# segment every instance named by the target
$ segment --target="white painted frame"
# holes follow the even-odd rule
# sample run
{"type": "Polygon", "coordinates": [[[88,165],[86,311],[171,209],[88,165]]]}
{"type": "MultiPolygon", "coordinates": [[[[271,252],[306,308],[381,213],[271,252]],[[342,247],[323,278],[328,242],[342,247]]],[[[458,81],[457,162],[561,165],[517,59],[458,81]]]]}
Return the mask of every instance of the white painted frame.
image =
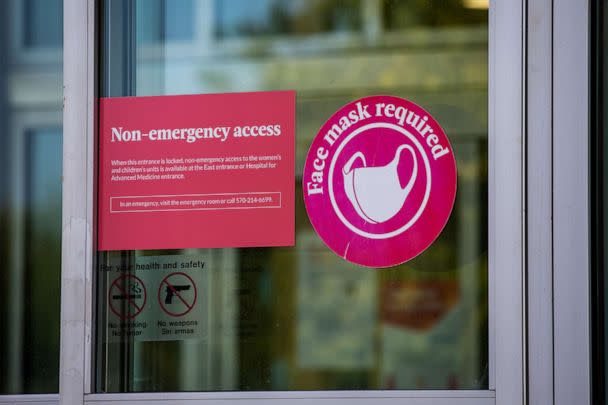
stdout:
{"type": "Polygon", "coordinates": [[[554,326],[554,396],[556,405],[577,404],[591,404],[590,293],[590,228],[589,135],[590,45],[590,1],[553,0],[554,31],[553,46],[554,72],[553,77],[554,98],[553,103],[553,184],[554,304],[553,312],[554,326]]]}
{"type": "Polygon", "coordinates": [[[529,386],[527,394],[529,404],[554,404],[553,350],[553,185],[551,180],[553,175],[553,108],[553,0],[528,0],[527,9],[527,58],[526,62],[527,78],[526,106],[527,116],[527,169],[526,178],[528,191],[526,200],[527,220],[526,226],[527,244],[527,326],[528,378],[529,386]]]}
{"type": "Polygon", "coordinates": [[[525,144],[523,125],[523,0],[495,0],[490,5],[490,151],[490,243],[490,332],[490,390],[472,391],[360,391],[170,393],[142,394],[91,394],[93,305],[93,276],[95,245],[95,224],[96,88],[96,0],[64,0],[64,161],[62,290],[72,293],[62,294],[61,333],[60,403],[73,405],[80,403],[103,404],[128,403],[182,404],[199,402],[206,403],[227,403],[246,400],[250,403],[309,403],[322,404],[339,403],[424,405],[484,404],[515,405],[524,403],[524,322],[523,189],[523,149],[525,144]]]}
{"type": "Polygon", "coordinates": [[[590,168],[589,141],[590,86],[589,73],[590,1],[552,0],[528,0],[527,99],[527,267],[527,274],[528,400],[530,404],[591,404],[590,297],[590,220],[589,201],[590,191],[589,172],[590,168]]]}
{"type": "Polygon", "coordinates": [[[62,292],[71,292],[62,294],[61,307],[60,391],[60,404],[76,404],[83,403],[85,393],[90,392],[91,382],[91,364],[93,312],[91,302],[93,295],[92,277],[94,265],[94,247],[96,243],[94,230],[96,186],[95,176],[96,158],[95,129],[96,93],[96,0],[64,0],[64,72],[63,159],[64,170],[62,228],[62,292]]]}
{"type": "Polygon", "coordinates": [[[529,0],[528,59],[528,176],[528,306],[528,337],[529,403],[591,404],[590,352],[589,193],[589,34],[589,2],[573,2],[566,0],[529,0]]]}

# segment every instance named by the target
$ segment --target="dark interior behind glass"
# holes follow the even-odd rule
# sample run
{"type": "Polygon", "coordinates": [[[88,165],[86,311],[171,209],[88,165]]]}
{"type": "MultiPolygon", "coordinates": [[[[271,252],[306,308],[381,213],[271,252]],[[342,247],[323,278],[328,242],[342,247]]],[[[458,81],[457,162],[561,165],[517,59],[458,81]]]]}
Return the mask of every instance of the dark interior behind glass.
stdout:
{"type": "Polygon", "coordinates": [[[0,257],[2,261],[0,278],[0,394],[24,394],[57,393],[59,389],[60,291],[61,263],[62,110],[62,57],[63,9],[61,0],[0,1],[0,124],[0,257]]]}

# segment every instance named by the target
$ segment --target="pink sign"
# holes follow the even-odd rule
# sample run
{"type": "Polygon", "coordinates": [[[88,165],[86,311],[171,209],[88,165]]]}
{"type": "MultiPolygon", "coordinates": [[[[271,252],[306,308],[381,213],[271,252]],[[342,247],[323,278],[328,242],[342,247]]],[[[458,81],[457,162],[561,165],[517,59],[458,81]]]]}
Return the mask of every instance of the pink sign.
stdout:
{"type": "Polygon", "coordinates": [[[288,246],[294,244],[295,222],[294,205],[295,183],[295,91],[148,97],[105,98],[100,100],[99,200],[99,250],[113,250],[207,248],[260,246],[288,246]]]}
{"type": "Polygon", "coordinates": [[[410,101],[393,96],[373,96],[356,100],[337,111],[323,126],[311,145],[304,168],[303,187],[305,204],[312,225],[329,248],[348,261],[370,267],[389,267],[408,261],[426,250],[442,231],[450,215],[455,199],[457,180],[455,159],[449,141],[440,126],[429,113],[410,101]]]}

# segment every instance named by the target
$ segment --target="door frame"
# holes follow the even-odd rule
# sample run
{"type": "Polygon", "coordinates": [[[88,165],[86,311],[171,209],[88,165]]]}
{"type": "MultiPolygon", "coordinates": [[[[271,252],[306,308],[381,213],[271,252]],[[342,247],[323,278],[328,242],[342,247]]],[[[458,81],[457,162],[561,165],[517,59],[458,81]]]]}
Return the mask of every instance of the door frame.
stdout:
{"type": "Polygon", "coordinates": [[[591,278],[590,241],[590,117],[590,1],[553,0],[553,97],[552,104],[553,126],[553,174],[551,183],[553,187],[553,312],[554,328],[553,332],[554,356],[554,400],[556,405],[577,404],[591,404],[591,343],[590,282],[591,278]]]}
{"type": "Polygon", "coordinates": [[[96,239],[96,146],[97,54],[98,50],[97,29],[99,6],[95,0],[64,0],[64,161],[62,279],[60,402],[67,404],[87,403],[96,404],[132,403],[184,404],[197,402],[224,403],[234,400],[246,400],[253,403],[289,403],[314,401],[320,404],[331,403],[433,404],[504,405],[523,404],[525,399],[524,268],[524,148],[524,13],[523,0],[494,0],[490,5],[489,67],[490,71],[489,96],[489,247],[489,326],[489,389],[466,391],[439,390],[268,392],[222,392],[131,394],[92,394],[94,306],[94,267],[96,239]]]}

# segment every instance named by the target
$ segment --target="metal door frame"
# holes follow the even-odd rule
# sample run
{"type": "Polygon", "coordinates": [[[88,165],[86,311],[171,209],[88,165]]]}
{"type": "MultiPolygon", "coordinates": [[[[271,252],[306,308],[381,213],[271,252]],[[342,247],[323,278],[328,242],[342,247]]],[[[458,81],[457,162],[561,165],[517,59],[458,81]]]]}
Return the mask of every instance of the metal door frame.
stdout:
{"type": "Polygon", "coordinates": [[[589,153],[590,81],[590,2],[563,0],[528,0],[526,116],[527,129],[526,164],[527,197],[526,201],[527,269],[527,399],[530,404],[591,404],[590,299],[590,157],[589,153]]]}
{"type": "Polygon", "coordinates": [[[490,277],[490,328],[489,332],[490,390],[474,391],[325,391],[301,392],[222,392],[133,394],[91,394],[93,335],[93,275],[95,251],[95,204],[97,60],[98,43],[96,37],[98,7],[95,0],[64,0],[64,159],[62,280],[60,402],[66,404],[156,403],[160,404],[223,403],[246,400],[252,403],[297,403],[314,401],[319,404],[331,403],[450,404],[523,404],[525,399],[525,293],[524,217],[525,195],[524,66],[524,0],[495,0],[490,5],[490,137],[489,144],[490,172],[489,208],[490,234],[489,249],[490,277]]]}

